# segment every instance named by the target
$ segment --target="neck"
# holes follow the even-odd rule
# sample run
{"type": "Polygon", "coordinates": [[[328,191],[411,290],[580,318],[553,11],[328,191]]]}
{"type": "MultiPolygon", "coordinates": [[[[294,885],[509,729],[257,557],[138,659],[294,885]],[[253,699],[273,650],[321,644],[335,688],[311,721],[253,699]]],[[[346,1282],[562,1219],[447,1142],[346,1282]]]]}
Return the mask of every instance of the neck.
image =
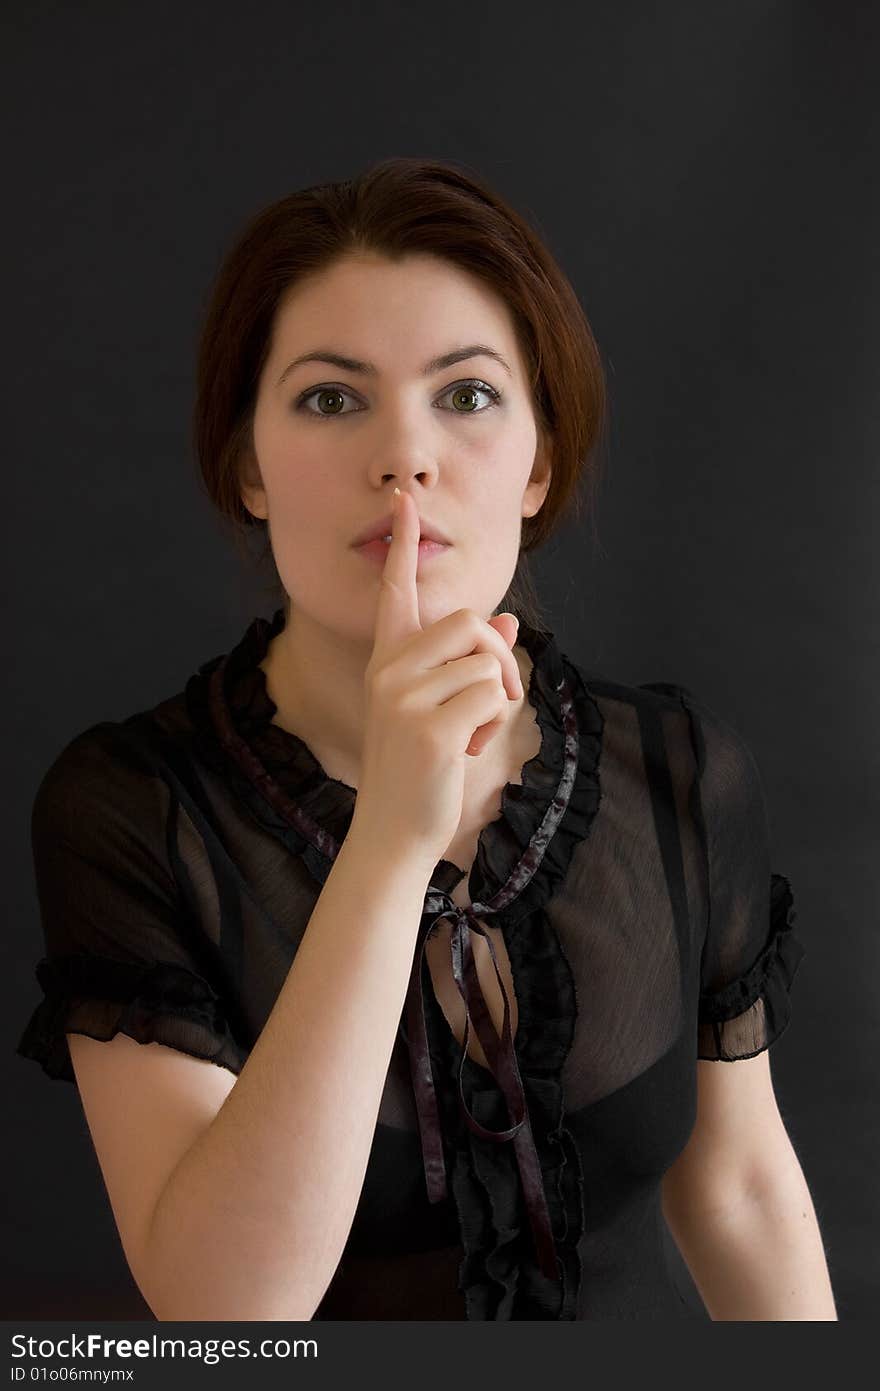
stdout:
{"type": "MultiPolygon", "coordinates": [[[[273,638],[260,665],[266,677],[266,689],[277,709],[272,722],[302,738],[328,775],[356,789],[359,784],[366,713],[364,685],[364,674],[372,649],[371,644],[357,643],[310,621],[307,615],[290,613],[284,628],[273,638]]],[[[507,724],[486,748],[503,761],[507,750],[516,739],[524,705],[532,713],[525,697],[516,702],[507,724]]],[[[478,781],[494,758],[465,759],[467,780],[478,781]]],[[[525,691],[533,665],[524,647],[513,648],[525,691]]]]}

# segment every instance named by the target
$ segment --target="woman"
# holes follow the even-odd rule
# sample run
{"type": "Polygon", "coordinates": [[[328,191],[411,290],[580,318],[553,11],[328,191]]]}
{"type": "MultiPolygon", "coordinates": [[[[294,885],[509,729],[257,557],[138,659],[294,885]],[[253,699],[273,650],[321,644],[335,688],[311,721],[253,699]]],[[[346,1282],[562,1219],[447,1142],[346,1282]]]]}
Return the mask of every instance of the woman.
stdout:
{"type": "Polygon", "coordinates": [[[689,1316],[665,1263],[665,1217],[713,1319],[836,1318],[816,1216],[773,1097],[766,1051],[789,1022],[789,989],[800,959],[789,881],[769,869],[767,821],[756,764],[738,734],[681,685],[628,686],[585,672],[559,651],[529,595],[523,557],[552,534],[581,487],[594,491],[605,397],[599,352],[573,290],[531,228],[493,192],[450,163],[385,160],[355,182],[307,189],[263,210],[243,232],[218,275],[202,330],[195,435],[207,493],[228,520],[264,530],[286,601],[156,708],[85,730],[58,755],[35,797],[33,843],[47,951],[37,973],[45,992],[18,1049],[78,1087],[129,1265],[158,1319],[620,1319],[689,1316]]]}

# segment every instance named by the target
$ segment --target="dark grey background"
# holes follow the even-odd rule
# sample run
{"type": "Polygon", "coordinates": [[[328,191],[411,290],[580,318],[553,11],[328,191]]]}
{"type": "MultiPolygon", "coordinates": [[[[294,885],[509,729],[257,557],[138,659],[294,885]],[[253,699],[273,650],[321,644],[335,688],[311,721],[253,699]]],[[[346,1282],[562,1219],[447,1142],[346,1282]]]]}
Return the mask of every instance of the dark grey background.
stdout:
{"type": "Polygon", "coordinates": [[[806,958],[794,987],[794,1022],[771,1053],[778,1100],[817,1207],[841,1320],[873,1317],[878,1278],[878,736],[878,197],[878,12],[869,3],[718,3],[438,6],[49,4],[5,8],[3,73],[5,347],[6,847],[3,1072],[6,1089],[4,1317],[150,1318],[128,1272],[75,1088],[50,1081],[13,1051],[39,993],[32,970],[42,948],[28,841],[30,804],[42,772],[73,734],[100,719],[119,719],[179,690],[199,663],[229,647],[266,603],[225,542],[196,481],[189,436],[196,323],[218,260],[246,217],[295,187],[352,175],[390,153],[465,161],[532,219],[578,290],[603,352],[611,396],[609,459],[594,555],[585,523],[570,526],[532,564],[538,589],[563,651],[621,681],[675,680],[692,688],[746,736],[762,771],[771,818],[774,868],[792,878],[806,958]]]}

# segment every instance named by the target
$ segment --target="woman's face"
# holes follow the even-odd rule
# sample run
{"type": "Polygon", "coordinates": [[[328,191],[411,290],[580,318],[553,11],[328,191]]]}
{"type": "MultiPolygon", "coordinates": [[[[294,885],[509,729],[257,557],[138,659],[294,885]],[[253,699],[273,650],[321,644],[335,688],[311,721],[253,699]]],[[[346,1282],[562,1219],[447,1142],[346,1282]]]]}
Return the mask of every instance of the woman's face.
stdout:
{"type": "Polygon", "coordinates": [[[390,511],[394,486],[410,492],[423,519],[441,529],[453,544],[419,567],[417,586],[422,627],[464,606],[489,618],[506,592],[518,561],[522,518],[537,513],[549,487],[548,456],[540,445],[528,385],[508,306],[478,279],[432,255],[412,255],[397,264],[374,254],[348,256],[308,282],[300,282],[278,306],[270,352],[259,382],[254,424],[256,466],[246,475],[241,497],[253,515],[267,519],[274,560],[294,611],[352,641],[371,643],[382,567],[351,546],[358,533],[390,511]],[[430,360],[468,345],[491,347],[511,369],[484,353],[423,374],[430,360]],[[303,355],[328,352],[374,367],[368,372],[320,360],[288,366],[303,355]]]}

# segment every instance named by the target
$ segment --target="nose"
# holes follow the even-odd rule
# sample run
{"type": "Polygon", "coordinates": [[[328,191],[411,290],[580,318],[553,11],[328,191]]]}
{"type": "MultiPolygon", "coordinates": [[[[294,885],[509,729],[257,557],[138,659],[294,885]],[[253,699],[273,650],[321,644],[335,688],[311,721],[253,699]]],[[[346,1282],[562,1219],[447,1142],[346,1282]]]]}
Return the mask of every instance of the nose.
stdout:
{"type": "Polygon", "coordinates": [[[399,454],[390,461],[387,449],[382,456],[383,471],[381,475],[383,488],[391,492],[396,485],[403,491],[414,493],[421,489],[435,487],[439,471],[437,460],[427,459],[423,450],[416,456],[411,452],[407,458],[399,454]]]}
{"type": "Polygon", "coordinates": [[[424,419],[424,405],[408,406],[401,402],[388,404],[383,413],[381,424],[377,421],[374,461],[384,487],[391,491],[395,486],[412,491],[415,486],[430,487],[436,483],[441,460],[440,441],[431,434],[432,422],[424,419]]]}

